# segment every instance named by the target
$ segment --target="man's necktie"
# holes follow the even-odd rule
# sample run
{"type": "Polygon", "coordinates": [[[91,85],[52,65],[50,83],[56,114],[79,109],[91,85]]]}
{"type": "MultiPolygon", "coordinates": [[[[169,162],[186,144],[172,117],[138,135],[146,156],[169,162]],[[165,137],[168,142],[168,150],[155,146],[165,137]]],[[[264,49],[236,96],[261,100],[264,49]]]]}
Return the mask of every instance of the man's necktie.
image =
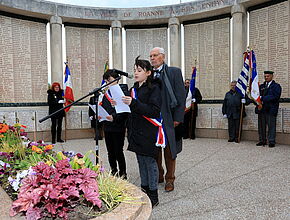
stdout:
{"type": "Polygon", "coordinates": [[[154,77],[155,78],[160,78],[160,70],[155,70],[154,77]]]}

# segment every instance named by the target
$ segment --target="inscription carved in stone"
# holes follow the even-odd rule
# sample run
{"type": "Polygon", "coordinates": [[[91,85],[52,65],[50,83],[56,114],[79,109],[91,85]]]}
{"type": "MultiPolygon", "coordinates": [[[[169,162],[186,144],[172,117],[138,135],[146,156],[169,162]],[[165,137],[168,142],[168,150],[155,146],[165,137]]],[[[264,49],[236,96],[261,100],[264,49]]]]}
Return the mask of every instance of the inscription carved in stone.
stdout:
{"type": "Polygon", "coordinates": [[[282,87],[282,98],[288,98],[290,94],[290,89],[289,85],[290,79],[290,67],[289,63],[290,59],[289,48],[290,39],[289,16],[290,16],[289,9],[289,0],[281,3],[277,4],[261,9],[250,12],[250,45],[254,50],[256,54],[257,60],[257,67],[259,74],[259,78],[260,82],[264,82],[263,75],[264,70],[271,70],[275,72],[275,79],[282,87]]]}
{"type": "Polygon", "coordinates": [[[47,47],[46,26],[45,24],[2,16],[0,16],[0,65],[0,102],[8,103],[11,102],[42,102],[46,101],[46,94],[48,79],[47,56],[47,47]]]}
{"type": "Polygon", "coordinates": [[[67,57],[72,77],[73,83],[73,87],[74,95],[75,99],[83,96],[95,88],[100,86],[102,78],[104,71],[104,65],[109,58],[109,31],[101,29],[82,28],[70,27],[66,27],[66,41],[67,57]]]}
{"type": "Polygon", "coordinates": [[[195,64],[195,60],[197,60],[197,72],[196,85],[200,90],[204,99],[222,99],[227,91],[228,91],[230,78],[230,33],[229,18],[196,24],[185,25],[184,29],[185,43],[185,77],[191,79],[192,68],[195,64]]]}
{"type": "MultiPolygon", "coordinates": [[[[135,58],[140,55],[140,58],[143,59],[149,60],[149,56],[150,50],[154,48],[155,47],[161,47],[165,49],[166,57],[166,62],[167,60],[168,49],[167,46],[167,28],[160,28],[156,29],[137,29],[139,30],[131,29],[127,29],[126,32],[126,68],[127,72],[133,72],[135,58]]],[[[134,81],[133,79],[127,79],[127,84],[132,85],[134,81]]]]}

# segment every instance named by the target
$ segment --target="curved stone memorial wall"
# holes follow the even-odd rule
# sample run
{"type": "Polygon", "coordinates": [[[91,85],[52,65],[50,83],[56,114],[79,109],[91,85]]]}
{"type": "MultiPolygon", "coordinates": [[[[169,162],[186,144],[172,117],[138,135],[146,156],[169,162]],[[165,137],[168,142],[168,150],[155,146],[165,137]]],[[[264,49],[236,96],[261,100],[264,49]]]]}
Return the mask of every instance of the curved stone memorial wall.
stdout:
{"type": "MultiPolygon", "coordinates": [[[[256,53],[260,83],[263,81],[263,71],[269,69],[276,72],[276,80],[283,87],[281,105],[277,119],[277,143],[289,143],[289,138],[285,138],[290,132],[290,82],[290,50],[290,0],[202,0],[180,4],[157,7],[139,8],[99,8],[75,6],[35,0],[0,0],[0,119],[4,116],[7,122],[13,123],[17,117],[22,123],[27,125],[30,132],[36,130],[39,138],[50,140],[50,120],[46,121],[40,124],[38,120],[47,115],[46,94],[48,75],[46,25],[48,21],[50,26],[51,59],[52,81],[60,80],[63,76],[62,43],[61,39],[65,33],[65,52],[68,59],[73,81],[73,87],[76,100],[100,84],[105,62],[109,59],[109,50],[112,57],[111,67],[132,72],[134,60],[138,55],[147,60],[150,49],[156,46],[164,47],[168,58],[167,62],[183,68],[185,78],[191,78],[192,67],[197,60],[197,75],[196,84],[203,96],[204,102],[200,104],[197,122],[197,136],[227,138],[227,120],[223,119],[221,112],[221,102],[225,94],[229,89],[229,82],[238,77],[243,65],[242,55],[246,47],[247,31],[247,12],[249,12],[249,44],[256,53]],[[184,39],[181,38],[182,23],[184,27],[184,39]],[[184,54],[181,54],[181,45],[184,41],[184,54]],[[63,23],[65,27],[65,32],[60,31],[63,23]],[[113,39],[109,48],[109,38],[113,39]],[[183,56],[184,66],[180,64],[183,56]],[[126,35],[126,42],[121,38],[126,35]],[[127,54],[124,61],[123,54],[127,54]]],[[[71,108],[67,116],[67,128],[68,138],[92,137],[93,133],[89,131],[90,125],[87,106],[77,106],[71,108]]],[[[254,112],[254,105],[246,107],[247,116],[244,121],[244,138],[253,140],[257,140],[257,116],[254,112]]],[[[131,85],[134,81],[127,79],[127,83],[131,85]]]]}

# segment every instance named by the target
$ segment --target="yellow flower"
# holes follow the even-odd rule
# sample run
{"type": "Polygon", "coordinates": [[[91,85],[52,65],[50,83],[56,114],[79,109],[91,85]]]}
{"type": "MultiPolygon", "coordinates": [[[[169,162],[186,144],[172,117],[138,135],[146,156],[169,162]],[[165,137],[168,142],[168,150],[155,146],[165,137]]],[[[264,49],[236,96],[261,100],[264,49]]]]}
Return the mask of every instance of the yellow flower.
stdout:
{"type": "Polygon", "coordinates": [[[61,157],[61,160],[63,160],[67,158],[60,150],[57,154],[57,155],[61,157]]]}
{"type": "Polygon", "coordinates": [[[50,166],[53,164],[51,160],[50,160],[45,163],[50,166]]]}

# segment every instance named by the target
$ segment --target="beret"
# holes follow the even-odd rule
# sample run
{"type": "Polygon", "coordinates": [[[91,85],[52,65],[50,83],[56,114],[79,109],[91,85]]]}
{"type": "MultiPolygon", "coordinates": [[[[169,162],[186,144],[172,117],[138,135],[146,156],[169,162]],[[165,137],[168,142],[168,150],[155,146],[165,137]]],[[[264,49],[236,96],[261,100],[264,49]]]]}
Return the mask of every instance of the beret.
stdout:
{"type": "Polygon", "coordinates": [[[273,74],[275,72],[271,71],[267,70],[268,71],[264,71],[264,74],[273,74]]]}

